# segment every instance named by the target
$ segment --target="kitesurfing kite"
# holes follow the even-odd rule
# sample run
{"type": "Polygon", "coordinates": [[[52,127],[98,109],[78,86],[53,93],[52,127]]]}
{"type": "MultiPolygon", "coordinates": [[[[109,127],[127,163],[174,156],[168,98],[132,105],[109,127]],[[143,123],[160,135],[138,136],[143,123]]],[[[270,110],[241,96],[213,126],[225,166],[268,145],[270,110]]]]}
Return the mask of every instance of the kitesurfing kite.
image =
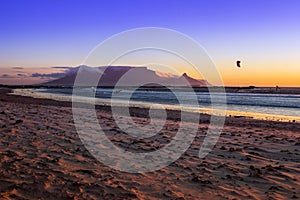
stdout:
{"type": "Polygon", "coordinates": [[[238,60],[236,63],[238,68],[239,67],[240,68],[241,67],[240,63],[241,65],[241,61],[238,60]]]}

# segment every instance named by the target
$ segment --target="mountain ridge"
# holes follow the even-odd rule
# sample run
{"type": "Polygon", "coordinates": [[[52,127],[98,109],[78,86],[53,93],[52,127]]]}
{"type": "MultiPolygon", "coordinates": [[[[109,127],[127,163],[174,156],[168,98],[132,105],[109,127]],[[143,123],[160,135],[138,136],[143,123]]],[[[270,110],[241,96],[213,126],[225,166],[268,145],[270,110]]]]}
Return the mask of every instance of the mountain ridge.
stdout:
{"type": "Polygon", "coordinates": [[[98,80],[101,75],[101,77],[97,86],[116,86],[118,83],[118,86],[139,86],[140,82],[145,83],[150,86],[159,83],[166,86],[187,86],[189,85],[195,87],[209,86],[210,84],[205,80],[195,79],[189,76],[185,72],[180,76],[163,77],[158,75],[162,73],[151,70],[144,66],[140,67],[130,66],[117,66],[91,67],[83,65],[76,67],[72,68],[68,68],[65,72],[65,76],[46,82],[40,85],[51,86],[73,86],[77,75],[80,69],[80,74],[86,78],[86,80],[92,80],[90,79],[98,80]]]}

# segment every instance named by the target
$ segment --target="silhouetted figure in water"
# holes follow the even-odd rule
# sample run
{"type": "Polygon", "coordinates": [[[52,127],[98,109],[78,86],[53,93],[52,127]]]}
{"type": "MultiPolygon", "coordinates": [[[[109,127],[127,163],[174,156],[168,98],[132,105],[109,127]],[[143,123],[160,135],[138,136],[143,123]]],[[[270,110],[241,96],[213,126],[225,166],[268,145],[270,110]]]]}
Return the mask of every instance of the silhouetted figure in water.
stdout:
{"type": "Polygon", "coordinates": [[[277,85],[276,87],[276,91],[278,91],[279,87],[277,85]]]}
{"type": "Polygon", "coordinates": [[[236,61],[237,67],[241,68],[239,67],[241,67],[240,63],[241,65],[241,61],[237,60],[239,61],[236,61]]]}

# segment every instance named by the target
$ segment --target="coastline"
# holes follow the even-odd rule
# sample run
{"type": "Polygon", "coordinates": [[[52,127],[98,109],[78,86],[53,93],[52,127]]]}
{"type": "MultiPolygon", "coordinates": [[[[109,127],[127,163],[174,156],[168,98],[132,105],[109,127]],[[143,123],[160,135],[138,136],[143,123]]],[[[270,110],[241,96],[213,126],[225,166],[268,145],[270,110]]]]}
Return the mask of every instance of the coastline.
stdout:
{"type": "MultiPolygon", "coordinates": [[[[199,124],[195,124],[199,129],[197,136],[188,151],[179,159],[167,167],[154,172],[139,174],[129,174],[114,170],[102,164],[93,158],[80,141],[73,123],[71,102],[46,99],[37,99],[30,97],[12,95],[10,89],[0,89],[0,132],[1,136],[0,151],[1,162],[0,167],[0,198],[87,199],[213,199],[288,199],[300,197],[299,171],[300,155],[299,149],[300,141],[300,123],[270,121],[246,118],[227,117],[221,137],[212,152],[204,159],[199,159],[198,152],[209,124],[210,115],[202,114],[199,124]]],[[[113,122],[109,106],[96,106],[97,114],[106,131],[110,134],[110,139],[124,148],[134,149],[143,148],[147,150],[156,149],[161,146],[157,142],[151,143],[146,141],[136,144],[130,139],[120,136],[119,130],[113,122]]],[[[173,110],[168,110],[168,122],[162,134],[163,138],[172,139],[176,129],[180,112],[173,110]]],[[[147,108],[132,108],[135,117],[141,123],[147,123],[147,108]]]]}
{"type": "MultiPolygon", "coordinates": [[[[240,93],[267,94],[293,94],[300,95],[300,87],[279,87],[277,90],[276,87],[266,87],[246,86],[242,87],[236,86],[226,86],[221,88],[224,88],[227,93],[240,93]]],[[[1,85],[0,83],[0,88],[17,89],[23,88],[24,89],[30,89],[51,88],[72,88],[73,84],[67,86],[53,85],[45,85],[41,84],[37,85],[1,85]]],[[[156,86],[142,86],[141,88],[147,89],[152,90],[150,89],[161,90],[165,90],[164,87],[156,86]]],[[[193,87],[196,93],[197,92],[209,92],[209,91],[208,87],[193,87]]],[[[215,92],[219,92],[221,87],[215,86],[209,86],[210,90],[215,92]]],[[[102,86],[98,88],[104,88],[111,89],[115,87],[113,86],[102,86]]],[[[173,86],[174,89],[183,90],[186,88],[184,87],[175,87],[173,86]]],[[[125,88],[131,88],[127,86],[125,88]]]]}
{"type": "MultiPolygon", "coordinates": [[[[166,105],[162,105],[168,110],[172,110],[177,111],[181,110],[187,112],[194,112],[203,114],[212,115],[212,114],[217,115],[236,118],[251,118],[261,120],[274,121],[291,122],[295,122],[300,123],[300,116],[291,116],[281,115],[267,114],[251,112],[245,112],[230,110],[227,109],[226,111],[222,110],[214,110],[206,108],[192,109],[194,108],[166,105]]],[[[39,99],[50,99],[58,101],[67,102],[72,102],[72,96],[54,94],[52,93],[43,93],[34,91],[31,89],[13,89],[11,93],[20,96],[31,97],[39,99]]],[[[87,100],[87,98],[85,98],[81,101],[86,102],[90,101],[90,102],[100,106],[110,106],[111,104],[110,100],[106,99],[97,99],[99,98],[87,100]]],[[[132,105],[135,107],[142,108],[149,108],[149,104],[144,102],[136,102],[132,105]]],[[[161,104],[151,104],[151,107],[154,108],[161,109],[161,104]]],[[[114,105],[123,106],[125,103],[121,101],[117,101],[114,105]]]]}

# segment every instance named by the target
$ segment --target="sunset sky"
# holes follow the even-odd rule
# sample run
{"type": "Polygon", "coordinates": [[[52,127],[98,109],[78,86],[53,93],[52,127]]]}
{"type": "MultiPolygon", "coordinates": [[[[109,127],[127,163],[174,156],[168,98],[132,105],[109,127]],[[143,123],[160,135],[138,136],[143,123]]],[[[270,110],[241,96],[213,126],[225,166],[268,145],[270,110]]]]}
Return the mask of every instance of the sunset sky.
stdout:
{"type": "MultiPolygon", "coordinates": [[[[225,85],[232,86],[246,86],[250,85],[261,86],[300,86],[300,28],[299,24],[300,18],[300,1],[296,0],[193,0],[182,1],[160,0],[110,0],[105,1],[79,0],[28,0],[24,1],[12,0],[1,0],[0,23],[1,27],[0,36],[0,83],[11,84],[27,84],[40,82],[53,77],[65,69],[59,68],[53,68],[53,66],[70,66],[74,67],[80,65],[92,49],[110,36],[129,29],[145,27],[160,27],[172,29],[183,33],[194,39],[203,46],[217,67],[223,79],[225,85]],[[242,60],[242,68],[237,68],[235,64],[237,59],[242,60]],[[55,75],[52,77],[45,75],[50,73],[55,75]]],[[[131,65],[139,65],[144,62],[132,59],[120,64],[131,65]]],[[[179,73],[185,72],[185,68],[178,62],[174,62],[174,66],[181,69],[179,73]]],[[[191,71],[186,70],[192,76],[198,76],[191,71]]]]}

